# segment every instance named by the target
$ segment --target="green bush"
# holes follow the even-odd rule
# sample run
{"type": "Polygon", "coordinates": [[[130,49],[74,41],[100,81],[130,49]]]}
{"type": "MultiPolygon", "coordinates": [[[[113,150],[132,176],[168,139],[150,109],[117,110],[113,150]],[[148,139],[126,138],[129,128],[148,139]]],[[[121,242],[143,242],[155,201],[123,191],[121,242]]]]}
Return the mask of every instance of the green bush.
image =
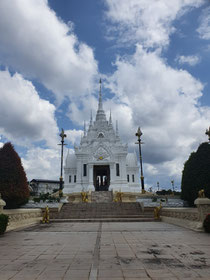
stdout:
{"type": "Polygon", "coordinates": [[[51,194],[47,193],[45,194],[40,194],[39,197],[34,197],[33,200],[34,202],[38,202],[38,203],[42,200],[43,202],[47,201],[45,202],[60,202],[60,198],[58,197],[53,197],[49,195],[51,194]]]}
{"type": "Polygon", "coordinates": [[[207,215],[203,223],[203,226],[206,232],[209,233],[210,233],[210,214],[207,214],[207,215]]]}
{"type": "Polygon", "coordinates": [[[202,189],[204,189],[205,195],[210,198],[210,144],[206,143],[202,143],[198,148],[196,152],[191,153],[189,159],[185,162],[182,176],[181,189],[182,189],[181,198],[189,203],[190,206],[194,206],[194,201],[198,196],[198,191],[202,189]]]}
{"type": "Polygon", "coordinates": [[[27,203],[29,196],[29,190],[26,175],[23,167],[20,158],[14,149],[11,143],[6,143],[0,150],[0,191],[2,198],[6,203],[6,208],[17,208],[26,203],[27,203]]]}
{"type": "Polygon", "coordinates": [[[157,191],[156,194],[159,195],[169,195],[173,194],[172,190],[170,188],[169,190],[165,190],[157,191]]]}
{"type": "Polygon", "coordinates": [[[36,204],[36,202],[39,203],[40,202],[40,198],[38,197],[34,197],[33,200],[36,204]]]}
{"type": "Polygon", "coordinates": [[[4,233],[6,230],[8,224],[9,218],[8,216],[4,214],[0,214],[0,235],[4,234],[4,233]]]}
{"type": "Polygon", "coordinates": [[[40,201],[41,200],[44,202],[50,198],[50,196],[49,192],[45,193],[40,194],[39,199],[40,197],[40,201]]]}

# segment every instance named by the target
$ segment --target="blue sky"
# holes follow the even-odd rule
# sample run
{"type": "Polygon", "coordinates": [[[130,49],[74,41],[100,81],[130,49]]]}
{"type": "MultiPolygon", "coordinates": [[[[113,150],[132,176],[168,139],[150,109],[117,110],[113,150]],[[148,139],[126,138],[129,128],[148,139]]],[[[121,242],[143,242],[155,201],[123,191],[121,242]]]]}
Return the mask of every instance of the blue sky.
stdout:
{"type": "Polygon", "coordinates": [[[204,133],[210,124],[210,87],[209,72],[210,50],[210,12],[209,1],[197,0],[128,0],[73,0],[1,0],[0,6],[0,145],[10,140],[21,156],[28,178],[59,179],[59,132],[63,126],[68,136],[67,139],[68,147],[72,153],[74,143],[79,143],[82,132],[84,119],[88,124],[91,109],[94,116],[97,109],[98,81],[102,77],[104,108],[108,117],[111,108],[114,121],[118,120],[121,139],[128,144],[130,152],[135,148],[135,133],[139,125],[142,129],[144,142],[143,155],[146,187],[155,189],[158,180],[161,188],[169,188],[171,179],[175,180],[175,186],[179,189],[183,165],[192,151],[196,150],[199,144],[208,140],[204,133]]]}

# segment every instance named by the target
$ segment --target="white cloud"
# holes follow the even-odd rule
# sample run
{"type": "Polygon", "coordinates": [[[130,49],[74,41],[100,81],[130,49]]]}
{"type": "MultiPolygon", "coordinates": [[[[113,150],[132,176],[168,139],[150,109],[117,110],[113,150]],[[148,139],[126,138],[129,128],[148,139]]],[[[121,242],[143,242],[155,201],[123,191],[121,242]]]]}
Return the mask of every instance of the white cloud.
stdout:
{"type": "Polygon", "coordinates": [[[159,1],[153,0],[106,0],[107,7],[108,9],[106,13],[107,18],[115,25],[110,27],[109,32],[110,37],[117,38],[117,41],[123,44],[132,44],[140,41],[145,47],[167,46],[169,42],[169,35],[176,30],[172,25],[172,22],[190,9],[201,5],[206,1],[202,0],[163,0],[159,1]]]}
{"type": "Polygon", "coordinates": [[[176,61],[180,64],[189,64],[190,66],[194,66],[200,62],[200,57],[196,55],[186,56],[180,55],[176,57],[176,61]]]}
{"type": "Polygon", "coordinates": [[[83,131],[82,130],[70,129],[71,130],[66,130],[65,133],[67,135],[66,142],[70,142],[72,144],[78,144],[80,143],[81,135],[83,135],[83,131]]]}
{"type": "Polygon", "coordinates": [[[15,0],[2,0],[0,3],[0,61],[28,77],[37,79],[49,89],[56,93],[57,99],[61,101],[64,95],[71,96],[82,95],[92,91],[94,78],[97,72],[97,63],[94,58],[93,50],[85,44],[78,41],[77,37],[72,32],[72,24],[65,24],[61,19],[57,17],[55,13],[48,5],[47,0],[15,0]]]}
{"type": "Polygon", "coordinates": [[[198,29],[197,30],[198,34],[199,33],[200,38],[207,40],[209,40],[210,38],[210,7],[206,8],[205,7],[205,11],[204,9],[202,15],[200,18],[200,25],[198,29]]]}
{"type": "Polygon", "coordinates": [[[20,145],[27,145],[36,141],[46,141],[47,144],[51,146],[55,145],[57,140],[56,136],[58,132],[56,121],[54,116],[55,110],[55,106],[47,101],[40,98],[35,88],[32,83],[26,80],[19,74],[10,75],[9,71],[0,71],[0,133],[5,136],[8,140],[20,145]]]}
{"type": "Polygon", "coordinates": [[[30,180],[35,179],[33,178],[40,179],[59,180],[60,174],[60,156],[59,149],[43,149],[39,147],[33,147],[29,150],[28,150],[24,158],[21,159],[25,170],[27,175],[27,179],[30,180]]]}
{"type": "MultiPolygon", "coordinates": [[[[46,148],[46,149],[39,147],[31,147],[21,159],[27,176],[28,180],[36,179],[40,179],[59,180],[60,176],[60,166],[61,162],[60,161],[61,151],[60,146],[58,146],[54,149],[55,148],[46,148]]],[[[73,153],[73,149],[68,149],[65,145],[64,147],[64,157],[63,164],[65,167],[65,161],[67,153],[73,153]]]]}
{"type": "Polygon", "coordinates": [[[135,54],[126,58],[119,58],[116,62],[116,71],[109,79],[109,87],[116,95],[115,99],[123,105],[117,105],[128,109],[120,109],[121,118],[127,119],[127,121],[122,121],[120,131],[122,138],[127,140],[130,146],[134,146],[135,132],[138,126],[141,126],[143,133],[143,140],[145,143],[143,150],[144,163],[152,165],[146,169],[147,175],[154,176],[154,172],[163,177],[172,176],[180,179],[183,164],[187,159],[190,153],[202,142],[206,140],[204,133],[209,124],[210,108],[200,106],[199,99],[202,95],[203,85],[185,70],[176,70],[165,64],[165,61],[159,57],[159,53],[153,52],[146,52],[141,46],[137,46],[135,54]]]}
{"type": "Polygon", "coordinates": [[[71,120],[72,121],[76,124],[80,125],[81,127],[84,125],[84,121],[86,121],[86,124],[88,124],[90,119],[91,111],[92,109],[92,112],[93,116],[94,116],[97,110],[97,102],[98,102],[95,96],[91,95],[88,95],[81,99],[76,99],[72,102],[70,103],[69,107],[69,111],[68,115],[71,120]]]}

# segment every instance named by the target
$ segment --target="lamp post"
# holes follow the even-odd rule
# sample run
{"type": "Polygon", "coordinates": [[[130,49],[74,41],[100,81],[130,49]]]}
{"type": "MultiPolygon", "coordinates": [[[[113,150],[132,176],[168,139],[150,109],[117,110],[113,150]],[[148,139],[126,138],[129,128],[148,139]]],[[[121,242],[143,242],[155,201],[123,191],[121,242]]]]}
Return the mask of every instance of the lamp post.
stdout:
{"type": "Polygon", "coordinates": [[[172,190],[174,193],[174,180],[171,180],[172,190]]]}
{"type": "Polygon", "coordinates": [[[159,192],[159,182],[157,182],[157,188],[159,192]]]}
{"type": "Polygon", "coordinates": [[[209,131],[207,128],[205,133],[208,137],[209,144],[210,142],[210,128],[209,126],[209,131]]]}
{"type": "Polygon", "coordinates": [[[143,168],[142,159],[141,144],[143,144],[142,140],[141,142],[141,137],[143,133],[141,131],[139,126],[136,134],[135,134],[138,138],[137,140],[138,142],[134,144],[138,144],[139,146],[139,154],[140,160],[141,174],[140,178],[141,180],[141,184],[142,194],[144,194],[145,193],[144,184],[143,168]]]}
{"type": "Polygon", "coordinates": [[[63,146],[67,144],[64,144],[64,138],[68,136],[64,133],[63,127],[60,134],[61,140],[61,144],[57,144],[60,145],[61,145],[61,166],[60,179],[59,194],[60,198],[62,196],[63,182],[63,146]]]}

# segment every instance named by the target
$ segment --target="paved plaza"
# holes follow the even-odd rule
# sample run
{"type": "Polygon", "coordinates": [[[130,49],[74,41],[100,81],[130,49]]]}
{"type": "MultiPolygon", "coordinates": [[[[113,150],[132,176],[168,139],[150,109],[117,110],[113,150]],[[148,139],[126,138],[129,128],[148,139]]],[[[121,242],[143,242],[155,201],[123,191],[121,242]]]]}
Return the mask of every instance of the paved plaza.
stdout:
{"type": "Polygon", "coordinates": [[[159,222],[148,222],[138,223],[54,223],[47,225],[40,225],[19,231],[8,232],[4,236],[0,237],[0,280],[32,280],[89,279],[94,280],[112,279],[117,280],[124,279],[128,280],[143,279],[154,279],[152,280],[165,279],[169,280],[176,279],[210,279],[210,235],[181,228],[180,227],[159,222]]]}

